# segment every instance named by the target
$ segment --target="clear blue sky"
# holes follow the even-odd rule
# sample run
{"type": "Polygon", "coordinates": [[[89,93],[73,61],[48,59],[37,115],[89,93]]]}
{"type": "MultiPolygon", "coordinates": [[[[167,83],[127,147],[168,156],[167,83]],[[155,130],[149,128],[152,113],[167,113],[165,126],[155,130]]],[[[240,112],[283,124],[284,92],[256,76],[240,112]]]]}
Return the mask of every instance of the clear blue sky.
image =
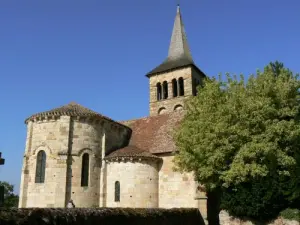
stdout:
{"type": "MultiPolygon", "coordinates": [[[[148,80],[144,75],[163,61],[167,53],[176,10],[176,0],[154,0],[148,1],[126,0],[97,0],[81,1],[67,0],[35,1],[31,0],[21,1],[0,1],[0,148],[6,161],[5,165],[0,167],[0,180],[4,180],[16,185],[16,192],[19,192],[20,177],[25,144],[26,129],[24,119],[34,113],[47,110],[74,101],[117,120],[123,120],[148,116],[148,80]]],[[[250,74],[274,60],[280,60],[293,71],[300,72],[299,54],[300,50],[300,0],[228,0],[181,0],[181,9],[189,43],[194,60],[203,71],[210,76],[226,72],[250,74]]]]}

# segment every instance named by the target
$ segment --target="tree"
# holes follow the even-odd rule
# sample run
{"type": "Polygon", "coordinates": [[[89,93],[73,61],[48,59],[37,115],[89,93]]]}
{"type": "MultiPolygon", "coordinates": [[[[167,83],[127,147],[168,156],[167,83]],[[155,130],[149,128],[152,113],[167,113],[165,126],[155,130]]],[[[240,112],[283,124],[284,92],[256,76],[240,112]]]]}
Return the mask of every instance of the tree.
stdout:
{"type": "Polygon", "coordinates": [[[14,194],[13,192],[15,187],[7,182],[0,181],[0,186],[3,186],[4,188],[4,202],[3,207],[8,208],[14,207],[18,207],[19,196],[14,194]]]}
{"type": "Polygon", "coordinates": [[[273,75],[277,77],[280,73],[283,68],[284,70],[284,64],[280,62],[276,61],[275,62],[271,62],[270,61],[269,66],[266,67],[267,70],[271,70],[273,73],[273,75]]]}
{"type": "MultiPolygon", "coordinates": [[[[296,165],[300,165],[299,156],[300,142],[299,103],[298,90],[300,86],[297,76],[278,64],[274,68],[270,63],[262,72],[258,71],[256,76],[251,75],[246,83],[243,76],[238,77],[227,74],[225,82],[220,79],[206,79],[202,88],[198,90],[198,95],[189,99],[186,104],[186,113],[174,138],[179,152],[175,156],[174,161],[177,169],[181,171],[194,172],[196,180],[205,186],[209,196],[221,196],[222,189],[231,187],[262,179],[277,179],[281,185],[292,179],[289,187],[284,190],[279,190],[285,195],[292,199],[299,197],[299,189],[292,197],[292,192],[296,190],[299,183],[299,169],[296,165]]],[[[214,218],[211,224],[218,224],[218,219],[214,218]]],[[[215,207],[215,214],[219,209],[215,207]]]]}

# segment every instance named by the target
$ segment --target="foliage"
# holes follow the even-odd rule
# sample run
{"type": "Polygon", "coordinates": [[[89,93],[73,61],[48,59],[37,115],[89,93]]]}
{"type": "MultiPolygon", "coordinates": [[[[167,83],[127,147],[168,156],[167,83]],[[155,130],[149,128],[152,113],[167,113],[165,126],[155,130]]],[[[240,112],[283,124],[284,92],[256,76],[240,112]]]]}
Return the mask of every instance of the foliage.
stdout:
{"type": "Polygon", "coordinates": [[[14,188],[15,187],[7,182],[0,181],[0,186],[4,186],[4,202],[3,207],[8,208],[14,207],[18,207],[18,203],[19,199],[18,195],[13,194],[14,188]]]}
{"type": "Polygon", "coordinates": [[[280,212],[280,216],[281,216],[285,219],[291,220],[295,220],[299,222],[300,222],[300,210],[298,209],[294,209],[288,208],[280,212]]]}
{"type": "Polygon", "coordinates": [[[265,205],[275,195],[271,190],[278,190],[280,195],[291,202],[299,197],[300,174],[300,156],[299,151],[300,147],[299,98],[299,91],[300,83],[297,76],[277,62],[268,65],[262,72],[258,71],[256,75],[251,75],[247,82],[242,75],[238,77],[227,74],[225,81],[220,78],[206,79],[202,88],[198,88],[198,95],[189,99],[186,104],[187,111],[179,128],[175,135],[175,139],[178,150],[174,160],[177,169],[181,171],[194,172],[196,180],[205,186],[208,191],[223,188],[233,189],[242,188],[239,192],[242,196],[246,189],[249,193],[257,188],[253,182],[259,181],[270,182],[275,186],[269,190],[263,191],[259,194],[264,196],[265,205]],[[250,190],[246,184],[252,184],[250,190]]]}
{"type": "Polygon", "coordinates": [[[173,209],[151,209],[119,208],[74,208],[69,209],[65,208],[58,208],[54,209],[48,208],[36,208],[34,209],[26,208],[24,209],[14,209],[0,210],[0,224],[8,224],[15,225],[19,224],[60,225],[83,225],[98,224],[117,225],[121,224],[126,225],[138,224],[153,225],[179,225],[183,224],[198,225],[204,225],[204,222],[198,210],[194,208],[192,209],[185,208],[173,209]]]}
{"type": "Polygon", "coordinates": [[[275,179],[261,179],[250,182],[241,184],[234,187],[225,188],[223,192],[221,208],[226,210],[232,215],[236,217],[246,217],[254,219],[263,220],[268,220],[277,217],[279,212],[283,209],[287,207],[288,201],[284,197],[280,189],[280,185],[278,185],[278,181],[275,179]]]}

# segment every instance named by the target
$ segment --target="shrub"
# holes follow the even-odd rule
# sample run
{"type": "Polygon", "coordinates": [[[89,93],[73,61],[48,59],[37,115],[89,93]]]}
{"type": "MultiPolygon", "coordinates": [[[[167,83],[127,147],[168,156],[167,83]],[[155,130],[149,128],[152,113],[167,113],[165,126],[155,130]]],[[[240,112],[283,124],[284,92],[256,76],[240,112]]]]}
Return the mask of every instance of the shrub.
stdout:
{"type": "Polygon", "coordinates": [[[180,225],[184,224],[195,225],[204,225],[204,222],[198,209],[153,209],[118,208],[73,208],[69,209],[63,208],[58,208],[54,209],[48,208],[38,208],[34,209],[6,209],[0,210],[0,224],[19,225],[23,225],[27,224],[34,225],[104,225],[136,225],[140,224],[151,225],[180,225]]]}

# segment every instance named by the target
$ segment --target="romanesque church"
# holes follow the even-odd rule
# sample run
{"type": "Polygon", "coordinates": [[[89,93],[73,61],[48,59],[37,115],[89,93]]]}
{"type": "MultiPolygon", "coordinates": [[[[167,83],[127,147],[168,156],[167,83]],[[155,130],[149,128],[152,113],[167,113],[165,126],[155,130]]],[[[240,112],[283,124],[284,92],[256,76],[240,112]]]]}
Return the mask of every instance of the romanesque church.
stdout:
{"type": "Polygon", "coordinates": [[[51,110],[35,114],[26,119],[27,131],[26,145],[22,171],[19,207],[65,207],[71,198],[77,207],[113,207],[162,208],[185,207],[199,208],[201,212],[205,215],[206,199],[205,194],[199,190],[192,173],[180,173],[173,170],[173,159],[176,149],[172,136],[172,132],[181,121],[184,111],[184,102],[187,97],[196,95],[196,86],[200,84],[205,75],[194,63],[188,44],[179,6],[178,6],[171,38],[168,55],[166,59],[146,75],[149,80],[150,92],[150,115],[144,118],[126,121],[116,121],[73,102],[51,110]]]}

